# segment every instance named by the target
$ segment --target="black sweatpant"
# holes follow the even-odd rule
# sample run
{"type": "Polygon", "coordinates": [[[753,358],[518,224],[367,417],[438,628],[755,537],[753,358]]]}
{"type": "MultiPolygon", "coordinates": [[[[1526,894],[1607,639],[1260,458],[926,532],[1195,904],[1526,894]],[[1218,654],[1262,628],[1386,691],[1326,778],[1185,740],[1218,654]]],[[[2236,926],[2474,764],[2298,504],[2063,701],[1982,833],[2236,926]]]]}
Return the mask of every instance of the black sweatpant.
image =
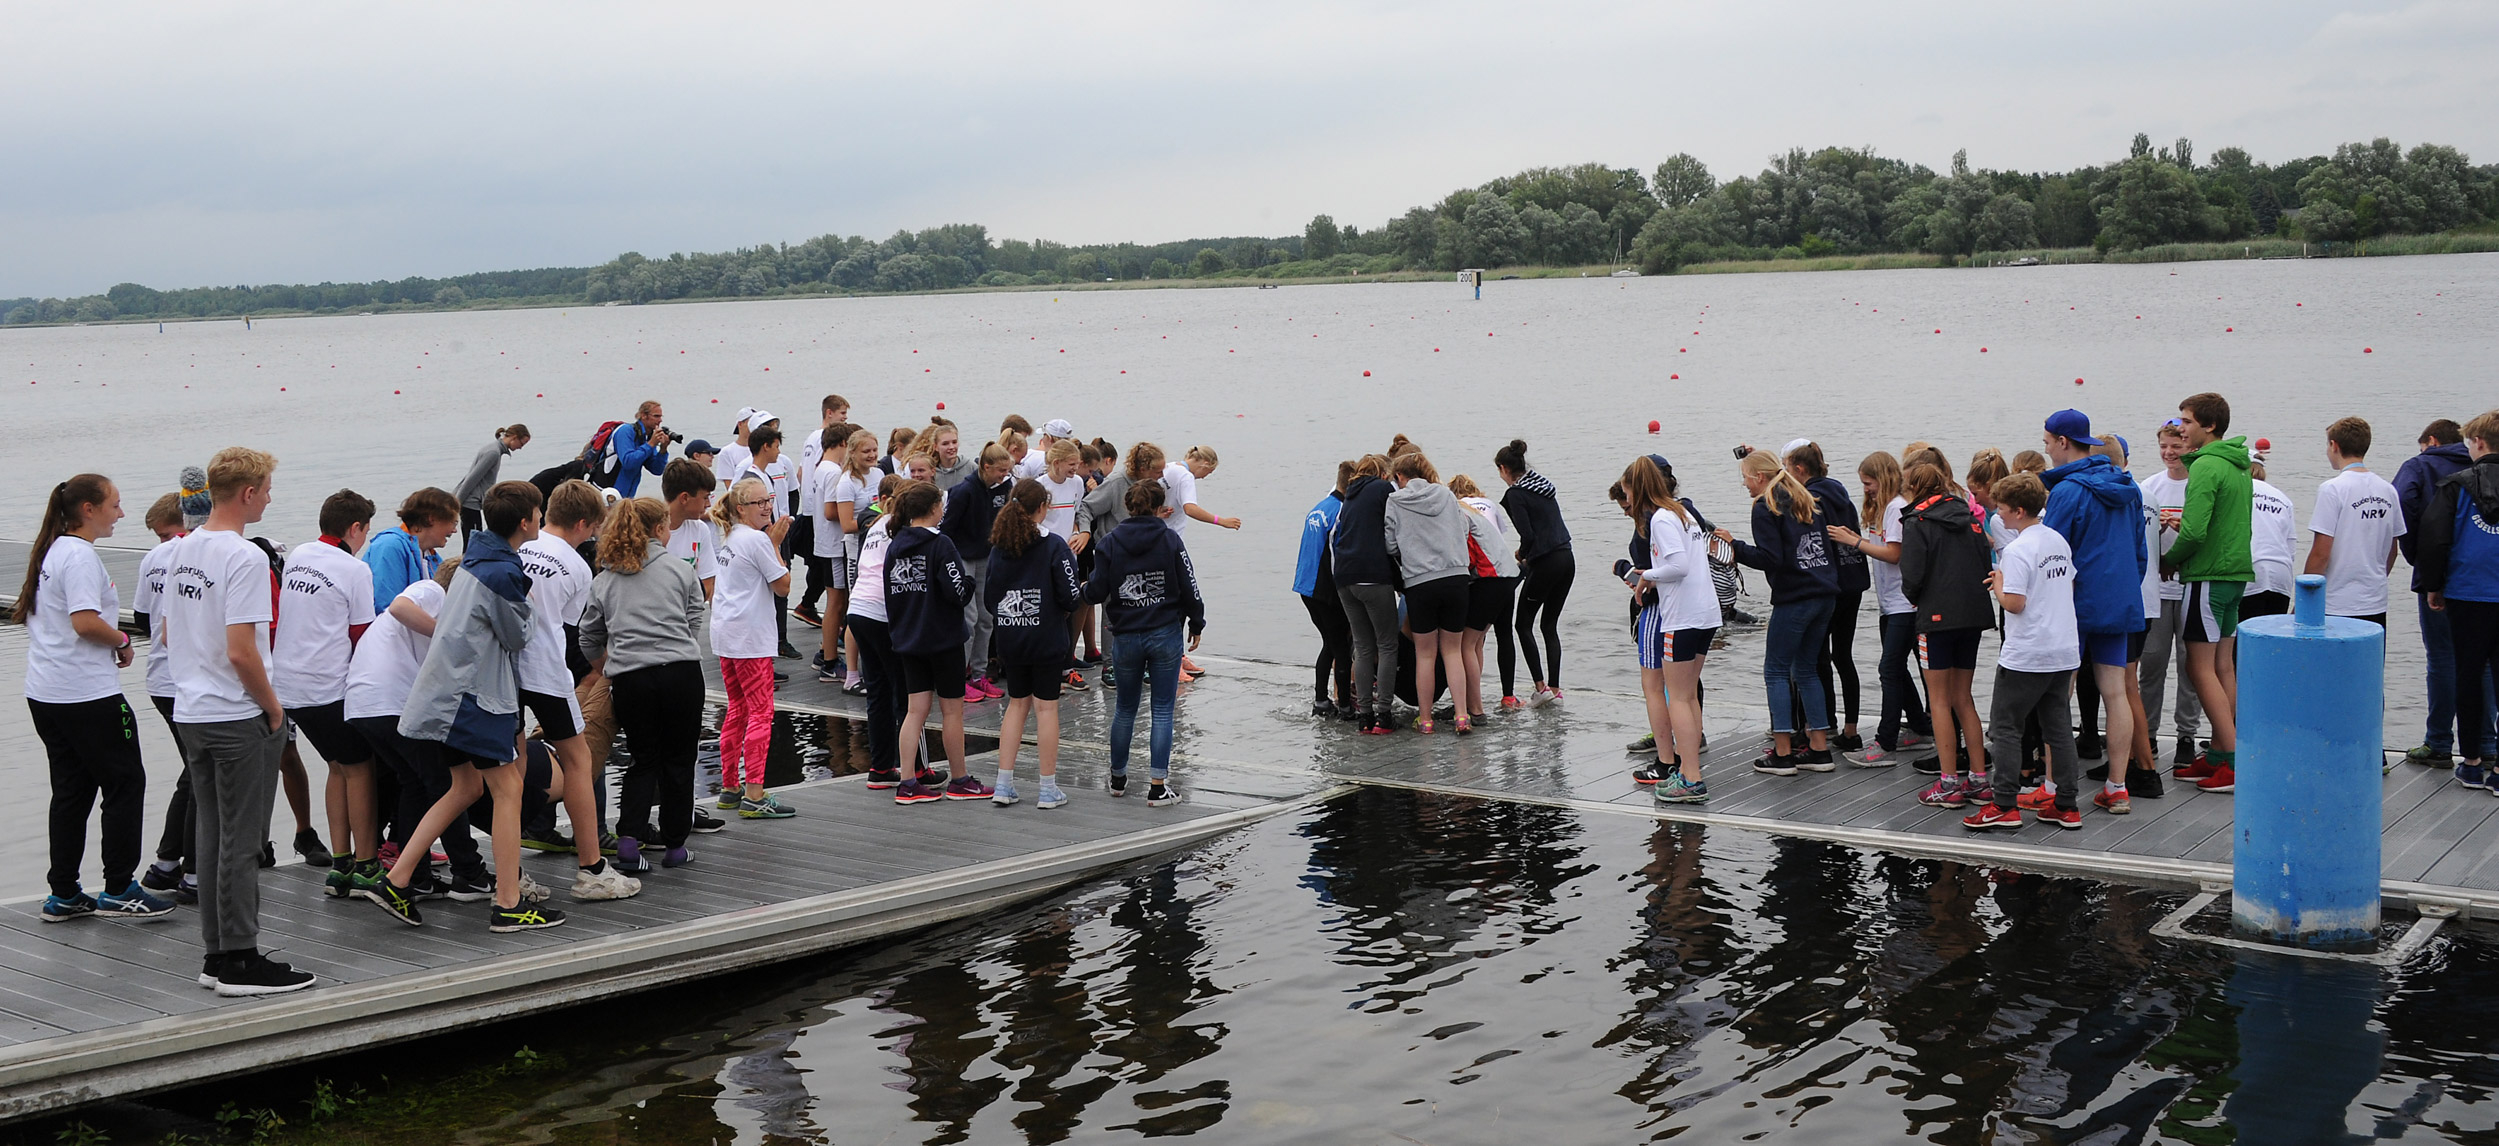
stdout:
{"type": "MultiPolygon", "coordinates": [[[[2499,661],[2499,603],[2462,600],[2447,596],[2444,600],[2453,645],[2456,709],[2458,713],[2483,713],[2492,702],[2484,692],[2484,672],[2499,661]]],[[[2458,755],[2490,764],[2499,754],[2499,743],[2476,746],[2458,742],[2458,755]]],[[[2465,719],[2461,725],[2470,730],[2474,722],[2465,719]]]]}
{"type": "MultiPolygon", "coordinates": [[[[158,861],[178,863],[185,873],[195,872],[195,830],[190,775],[186,761],[178,777],[167,807],[165,823],[156,852],[158,861]]],[[[173,721],[173,698],[168,696],[151,696],[151,701],[160,713],[174,739],[179,754],[182,750],[181,726],[173,721]]]]}
{"type": "MultiPolygon", "coordinates": [[[[396,716],[359,717],[350,721],[365,737],[380,762],[397,778],[399,797],[390,840],[405,848],[415,826],[432,806],[451,791],[450,775],[439,744],[413,740],[398,733],[396,716]]],[[[471,831],[471,818],[465,810],[443,830],[438,840],[456,875],[478,877],[488,869],[471,831]]]]}
{"type": "Polygon", "coordinates": [[[1351,629],[1341,601],[1332,591],[1321,596],[1303,596],[1304,605],[1323,642],[1314,665],[1315,700],[1324,704],[1330,700],[1329,687],[1332,678],[1335,684],[1337,703],[1350,706],[1356,704],[1352,686],[1352,670],[1351,629]]]}
{"type": "Polygon", "coordinates": [[[134,716],[125,698],[117,694],[89,701],[59,704],[28,700],[33,725],[45,748],[50,768],[52,794],[49,813],[50,865],[47,878],[52,894],[66,898],[80,894],[79,873],[85,857],[88,819],[101,796],[102,893],[121,894],[131,885],[142,853],[145,781],[134,716]]]}
{"type": "Polygon", "coordinates": [[[902,669],[892,649],[888,622],[853,614],[844,618],[858,643],[861,664],[856,666],[866,690],[868,735],[870,739],[870,768],[875,771],[889,773],[899,771],[899,726],[906,709],[902,669]]]}
{"type": "Polygon", "coordinates": [[[705,684],[698,662],[687,660],[627,671],[609,678],[617,725],[630,744],[632,762],[624,775],[616,831],[619,836],[671,848],[683,846],[691,832],[696,749],[701,737],[705,684]],[[649,815],[655,803],[660,811],[656,836],[649,815]]]}
{"type": "Polygon", "coordinates": [[[1522,563],[1515,628],[1532,680],[1560,689],[1561,646],[1558,631],[1558,621],[1575,577],[1575,559],[1569,549],[1561,549],[1522,563]],[[1541,664],[1536,634],[1537,618],[1541,611],[1544,642],[1541,664]]]}

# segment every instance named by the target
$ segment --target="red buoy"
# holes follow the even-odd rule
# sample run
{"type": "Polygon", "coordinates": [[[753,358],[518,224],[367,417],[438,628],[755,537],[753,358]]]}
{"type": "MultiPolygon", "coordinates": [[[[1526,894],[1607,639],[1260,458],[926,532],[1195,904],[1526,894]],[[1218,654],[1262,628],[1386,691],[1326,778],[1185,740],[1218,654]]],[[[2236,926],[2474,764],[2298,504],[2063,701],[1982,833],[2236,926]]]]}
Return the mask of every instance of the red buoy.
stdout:
{"type": "Polygon", "coordinates": [[[1659,420],[1652,419],[1648,424],[1648,431],[1652,434],[1660,433],[1661,429],[1661,424],[1659,420]]]}
{"type": "Polygon", "coordinates": [[[2261,451],[2270,450],[2271,444],[2269,438],[2260,437],[2254,442],[2256,449],[2261,451]]]}
{"type": "Polygon", "coordinates": [[[2084,385],[2085,381],[2083,378],[2078,377],[2074,380],[2074,384],[2078,386],[2084,385]]]}
{"type": "Polygon", "coordinates": [[[1361,374],[1365,377],[1370,377],[1372,372],[1368,370],[1364,370],[1361,374]]]}
{"type": "Polygon", "coordinates": [[[2364,347],[2363,352],[2365,354],[2373,353],[2373,348],[2364,347]]]}
{"type": "Polygon", "coordinates": [[[936,409],[943,411],[946,407],[946,403],[940,401],[935,404],[936,409]]]}

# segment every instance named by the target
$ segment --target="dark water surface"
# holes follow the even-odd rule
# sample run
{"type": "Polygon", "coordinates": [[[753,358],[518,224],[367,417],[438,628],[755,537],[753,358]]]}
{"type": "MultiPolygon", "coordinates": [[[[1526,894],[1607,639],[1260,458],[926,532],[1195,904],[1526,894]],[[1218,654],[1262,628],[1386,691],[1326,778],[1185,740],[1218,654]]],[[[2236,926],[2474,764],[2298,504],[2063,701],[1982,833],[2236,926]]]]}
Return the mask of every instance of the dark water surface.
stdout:
{"type": "MultiPolygon", "coordinates": [[[[2049,879],[1692,826],[1392,791],[1366,791],[1017,911],[872,950],[330,1062],[167,1101],[179,1120],[228,1101],[285,1111],[302,1140],[708,1143],[1040,1143],[1191,1134],[1214,1141],[1420,1143],[1695,1141],[2007,1143],[2493,1141],[2495,949],[2488,931],[2451,931],[2400,973],[2219,949],[2147,936],[2181,894],[2049,879]],[[418,1119],[360,1117],[329,1132],[296,1116],[313,1078],[381,1088],[395,1099],[453,1086],[418,1119]]],[[[165,1116],[127,1105],[94,1114],[96,1125],[163,1126],[165,1116]]]]}

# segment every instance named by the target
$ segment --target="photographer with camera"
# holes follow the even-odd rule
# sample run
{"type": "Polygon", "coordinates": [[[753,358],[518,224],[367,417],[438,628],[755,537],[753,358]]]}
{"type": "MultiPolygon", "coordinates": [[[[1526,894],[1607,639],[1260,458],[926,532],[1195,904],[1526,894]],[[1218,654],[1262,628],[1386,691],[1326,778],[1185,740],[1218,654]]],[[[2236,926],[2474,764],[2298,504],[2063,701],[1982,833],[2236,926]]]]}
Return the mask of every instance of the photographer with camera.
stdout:
{"type": "Polygon", "coordinates": [[[658,400],[647,400],[639,406],[635,419],[619,426],[611,433],[598,469],[613,479],[609,483],[621,498],[634,498],[643,474],[660,475],[668,464],[668,449],[675,436],[663,423],[663,408],[658,400]]]}

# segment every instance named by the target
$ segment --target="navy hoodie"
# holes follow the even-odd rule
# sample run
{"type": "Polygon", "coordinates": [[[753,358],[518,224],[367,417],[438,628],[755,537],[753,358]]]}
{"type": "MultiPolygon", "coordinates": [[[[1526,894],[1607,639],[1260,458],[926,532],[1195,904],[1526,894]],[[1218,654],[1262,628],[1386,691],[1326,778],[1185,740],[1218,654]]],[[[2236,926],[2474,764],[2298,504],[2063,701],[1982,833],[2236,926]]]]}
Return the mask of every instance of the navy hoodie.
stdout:
{"type": "Polygon", "coordinates": [[[993,547],[988,557],[982,602],[996,617],[993,647],[1002,664],[1044,666],[1055,670],[1070,663],[1074,639],[1067,620],[1081,602],[1074,556],[1067,541],[1045,532],[1018,557],[993,547]]]}
{"type": "Polygon", "coordinates": [[[964,607],[972,595],[972,580],[953,543],[933,528],[913,527],[903,529],[888,547],[884,575],[890,639],[896,654],[927,655],[961,646],[966,638],[964,607]]]}
{"type": "Polygon", "coordinates": [[[1385,480],[1364,475],[1356,477],[1348,486],[1331,541],[1334,577],[1339,586],[1367,584],[1391,585],[1397,581],[1397,565],[1387,549],[1385,534],[1385,510],[1393,487],[1385,480]]]}
{"type": "MultiPolygon", "coordinates": [[[[1814,496],[1821,510],[1825,526],[1842,526],[1854,532],[1862,532],[1858,511],[1841,482],[1826,475],[1806,483],[1806,487],[1814,496]]],[[[1843,594],[1861,594],[1871,589],[1871,573],[1866,555],[1851,547],[1832,546],[1839,591],[1843,594]]]]}
{"type": "Polygon", "coordinates": [[[1785,500],[1774,487],[1768,498],[1755,498],[1752,507],[1753,542],[1734,541],[1738,563],[1764,571],[1771,586],[1773,605],[1836,595],[1841,592],[1823,517],[1818,508],[1810,522],[1801,522],[1771,507],[1771,499],[1785,500]]]}
{"type": "Polygon", "coordinates": [[[1015,480],[1011,473],[992,486],[982,486],[976,469],[973,475],[956,484],[947,494],[939,531],[951,541],[960,557],[967,562],[985,562],[991,552],[990,537],[997,513],[1002,508],[1015,480]]]}
{"type": "Polygon", "coordinates": [[[1557,492],[1548,479],[1531,470],[1505,491],[1500,504],[1518,532],[1520,541],[1517,555],[1522,562],[1534,561],[1556,551],[1569,549],[1571,538],[1558,505],[1557,492]]]}
{"type": "Polygon", "coordinates": [[[1160,517],[1142,516],[1122,520],[1097,547],[1094,569],[1084,589],[1085,600],[1105,605],[1111,632],[1123,634],[1158,632],[1186,618],[1190,634],[1201,633],[1205,626],[1203,602],[1191,562],[1179,538],[1160,517]]]}
{"type": "Polygon", "coordinates": [[[2462,443],[2436,445],[2402,462],[2394,482],[2406,530],[2397,540],[2400,551],[2412,568],[2411,588],[2415,593],[2425,592],[2420,561],[2416,554],[2416,547],[2424,529],[2423,515],[2435,489],[2443,478],[2472,464],[2468,448],[2462,443]]]}

